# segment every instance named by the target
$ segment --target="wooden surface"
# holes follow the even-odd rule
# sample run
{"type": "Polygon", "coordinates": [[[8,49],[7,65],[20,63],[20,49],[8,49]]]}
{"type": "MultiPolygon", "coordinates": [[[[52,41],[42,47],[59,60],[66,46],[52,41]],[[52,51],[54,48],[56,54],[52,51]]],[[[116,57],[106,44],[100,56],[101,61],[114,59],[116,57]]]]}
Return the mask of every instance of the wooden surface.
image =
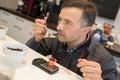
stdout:
{"type": "Polygon", "coordinates": [[[120,57],[120,45],[116,44],[115,44],[111,47],[104,46],[111,54],[115,56],[120,57]]]}

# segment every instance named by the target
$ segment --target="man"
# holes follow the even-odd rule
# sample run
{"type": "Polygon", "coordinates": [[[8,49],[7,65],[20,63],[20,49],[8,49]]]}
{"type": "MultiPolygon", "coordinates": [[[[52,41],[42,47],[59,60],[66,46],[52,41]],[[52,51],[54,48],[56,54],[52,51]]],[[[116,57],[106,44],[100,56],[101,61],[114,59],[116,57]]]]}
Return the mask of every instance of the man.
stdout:
{"type": "Polygon", "coordinates": [[[96,9],[93,3],[90,2],[86,0],[65,0],[62,6],[61,13],[60,11],[57,29],[57,38],[43,38],[47,30],[46,22],[42,19],[36,19],[34,24],[33,29],[35,36],[28,41],[27,44],[29,47],[46,56],[47,55],[52,54],[52,57],[56,58],[58,63],[69,69],[82,76],[83,76],[83,80],[116,80],[116,66],[113,57],[98,43],[91,39],[90,35],[89,34],[91,30],[91,27],[95,20],[96,14],[96,9]]]}

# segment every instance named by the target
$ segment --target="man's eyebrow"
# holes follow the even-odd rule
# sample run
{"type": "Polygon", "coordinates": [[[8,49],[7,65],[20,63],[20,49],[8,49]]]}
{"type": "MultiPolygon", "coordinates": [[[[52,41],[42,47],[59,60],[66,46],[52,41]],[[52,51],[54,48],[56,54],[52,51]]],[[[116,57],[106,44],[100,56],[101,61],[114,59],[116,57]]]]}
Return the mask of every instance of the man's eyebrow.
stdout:
{"type": "Polygon", "coordinates": [[[69,22],[73,24],[73,22],[69,19],[64,19],[64,20],[69,22]]]}
{"type": "MultiPolygon", "coordinates": [[[[72,22],[70,19],[64,18],[63,20],[67,21],[72,22]]],[[[63,19],[59,16],[58,19],[61,20],[63,19]]]]}
{"type": "Polygon", "coordinates": [[[69,19],[66,18],[62,19],[59,15],[58,20],[62,20],[70,22],[72,24],[74,23],[69,19]]]}

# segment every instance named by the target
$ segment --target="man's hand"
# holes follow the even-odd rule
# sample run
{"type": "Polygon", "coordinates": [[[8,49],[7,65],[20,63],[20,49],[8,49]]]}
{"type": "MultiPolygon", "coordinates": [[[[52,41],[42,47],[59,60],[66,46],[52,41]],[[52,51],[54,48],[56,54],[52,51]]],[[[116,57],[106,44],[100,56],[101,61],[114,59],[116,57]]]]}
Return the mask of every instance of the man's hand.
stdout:
{"type": "Polygon", "coordinates": [[[35,37],[36,42],[37,41],[40,41],[45,35],[47,31],[47,28],[45,20],[41,19],[35,19],[35,23],[33,25],[33,29],[35,37]]]}
{"type": "Polygon", "coordinates": [[[81,72],[84,74],[82,74],[83,76],[83,80],[102,80],[101,74],[102,72],[100,64],[96,62],[85,60],[87,59],[78,59],[78,62],[77,67],[79,67],[81,72]]]}

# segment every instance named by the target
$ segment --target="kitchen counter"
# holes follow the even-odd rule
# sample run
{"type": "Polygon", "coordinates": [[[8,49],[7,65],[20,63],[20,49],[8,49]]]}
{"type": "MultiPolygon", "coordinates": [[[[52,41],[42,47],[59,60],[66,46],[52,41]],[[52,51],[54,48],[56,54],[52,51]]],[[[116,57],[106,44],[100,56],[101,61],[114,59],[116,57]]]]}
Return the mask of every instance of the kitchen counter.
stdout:
{"type": "MultiPolygon", "coordinates": [[[[31,21],[34,22],[35,20],[35,18],[29,17],[31,16],[15,11],[17,10],[11,9],[0,7],[0,9],[4,10],[16,15],[26,19],[31,21]]],[[[48,26],[48,28],[50,28],[54,30],[56,30],[57,23],[49,23],[48,26]]]]}
{"type": "MultiPolygon", "coordinates": [[[[37,58],[42,58],[46,60],[47,62],[48,60],[48,58],[44,56],[39,53],[36,53],[38,52],[31,50],[33,49],[28,48],[29,53],[26,55],[22,63],[21,61],[21,64],[18,64],[16,68],[13,66],[16,66],[14,65],[10,65],[12,64],[8,61],[5,61],[5,63],[2,62],[3,60],[0,61],[1,62],[0,66],[6,66],[4,69],[6,69],[9,71],[11,70],[12,73],[9,73],[6,75],[5,76],[13,77],[14,79],[11,80],[82,80],[82,77],[66,68],[62,66],[57,63],[54,64],[58,67],[59,67],[59,70],[54,74],[49,74],[40,68],[37,67],[32,64],[33,60],[37,58]],[[9,68],[7,69],[6,67],[7,67],[9,68]],[[14,67],[14,69],[12,68],[14,67]]],[[[7,44],[12,43],[20,43],[8,36],[6,36],[0,40],[0,56],[4,56],[3,47],[7,42],[7,44]]],[[[9,59],[8,57],[7,59],[9,59]]],[[[13,60],[12,62],[14,62],[13,60]]]]}

